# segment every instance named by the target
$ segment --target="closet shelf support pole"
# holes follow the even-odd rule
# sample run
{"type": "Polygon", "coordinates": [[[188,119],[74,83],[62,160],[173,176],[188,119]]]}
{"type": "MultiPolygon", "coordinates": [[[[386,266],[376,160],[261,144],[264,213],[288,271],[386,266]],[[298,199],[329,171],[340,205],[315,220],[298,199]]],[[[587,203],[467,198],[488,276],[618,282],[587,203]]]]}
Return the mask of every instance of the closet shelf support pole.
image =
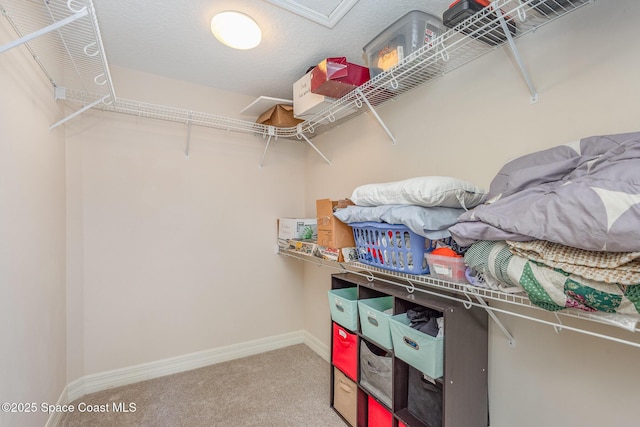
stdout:
{"type": "Polygon", "coordinates": [[[506,36],[509,45],[519,67],[522,75],[527,85],[531,95],[531,103],[536,103],[538,100],[538,95],[537,91],[532,82],[524,65],[518,49],[512,36],[510,31],[504,18],[503,12],[497,7],[495,7],[494,10],[499,19],[502,30],[506,36]]]}
{"type": "Polygon", "coordinates": [[[516,347],[516,342],[514,338],[494,312],[494,311],[489,308],[488,305],[480,295],[474,294],[475,297],[480,304],[506,337],[508,341],[508,345],[511,347],[516,347]]]}
{"type": "Polygon", "coordinates": [[[112,95],[107,94],[101,98],[85,106],[66,117],[55,123],[51,125],[49,129],[50,131],[63,124],[75,117],[103,102],[112,95]]]}
{"type": "Polygon", "coordinates": [[[393,144],[396,144],[397,142],[395,138],[383,121],[368,100],[364,95],[359,87],[355,89],[357,93],[363,101],[367,105],[369,109],[392,141],[393,144]]]}
{"type": "Polygon", "coordinates": [[[329,165],[331,165],[331,161],[310,141],[304,134],[301,130],[301,124],[298,124],[298,136],[299,136],[305,140],[329,165]]]}
{"type": "Polygon", "coordinates": [[[189,160],[190,153],[189,155],[190,145],[191,136],[192,122],[192,112],[190,111],[188,116],[187,127],[187,137],[185,151],[185,158],[189,160]]]}
{"type": "Polygon", "coordinates": [[[25,43],[42,35],[62,27],[81,18],[82,18],[88,14],[86,7],[83,10],[55,23],[20,38],[2,46],[0,46],[0,53],[7,51],[15,47],[25,43]]]}
{"type": "Polygon", "coordinates": [[[259,165],[260,170],[263,166],[264,160],[266,156],[268,149],[270,145],[271,139],[275,134],[275,127],[273,126],[268,126],[268,137],[266,145],[261,159],[259,165]]]}

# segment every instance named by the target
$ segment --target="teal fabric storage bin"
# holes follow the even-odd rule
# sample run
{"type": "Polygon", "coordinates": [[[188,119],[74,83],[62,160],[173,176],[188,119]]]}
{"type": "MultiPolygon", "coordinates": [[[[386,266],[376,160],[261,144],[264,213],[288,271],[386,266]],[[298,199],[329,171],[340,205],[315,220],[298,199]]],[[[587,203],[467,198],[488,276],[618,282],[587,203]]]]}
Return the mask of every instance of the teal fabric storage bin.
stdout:
{"type": "Polygon", "coordinates": [[[392,349],[393,347],[389,325],[389,319],[392,315],[383,312],[393,307],[393,297],[389,296],[375,298],[358,300],[358,307],[362,334],[376,343],[388,349],[392,349]]]}
{"type": "Polygon", "coordinates": [[[405,312],[404,313],[390,317],[390,329],[394,348],[394,352],[397,357],[432,378],[436,379],[443,375],[443,361],[444,337],[436,338],[421,332],[409,326],[410,322],[405,312]]]}
{"type": "Polygon", "coordinates": [[[348,288],[334,289],[329,291],[328,294],[331,316],[332,320],[351,331],[357,331],[358,325],[357,292],[357,287],[350,287],[348,288]]]}

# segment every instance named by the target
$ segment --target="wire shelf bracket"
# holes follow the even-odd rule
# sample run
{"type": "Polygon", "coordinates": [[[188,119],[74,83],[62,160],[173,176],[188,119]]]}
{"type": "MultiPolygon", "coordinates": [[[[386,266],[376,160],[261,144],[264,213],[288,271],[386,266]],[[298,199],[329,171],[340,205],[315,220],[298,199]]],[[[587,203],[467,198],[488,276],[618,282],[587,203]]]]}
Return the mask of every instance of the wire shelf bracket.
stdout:
{"type": "MultiPolygon", "coordinates": [[[[474,295],[476,299],[505,336],[507,338],[508,344],[512,348],[516,346],[516,342],[513,336],[504,325],[494,312],[489,307],[485,300],[481,296],[474,292],[474,291],[471,287],[467,287],[468,293],[465,294],[471,303],[471,299],[470,294],[474,295]]],[[[469,307],[465,306],[465,308],[471,308],[469,307]]],[[[557,321],[560,321],[559,317],[557,321]]]]}
{"type": "Polygon", "coordinates": [[[395,138],[384,122],[373,107],[370,102],[359,87],[355,89],[360,98],[362,99],[376,119],[392,141],[393,144],[395,145],[397,142],[395,138]]]}
{"type": "Polygon", "coordinates": [[[189,111],[189,114],[187,122],[187,136],[185,150],[185,159],[189,159],[190,155],[191,129],[192,131],[192,119],[193,113],[189,111]]]}
{"type": "Polygon", "coordinates": [[[313,144],[307,136],[303,133],[301,124],[298,124],[298,131],[297,135],[299,139],[301,138],[305,140],[309,146],[310,146],[330,165],[331,165],[331,161],[313,144]]]}
{"type": "Polygon", "coordinates": [[[276,136],[275,127],[270,125],[271,126],[268,126],[267,132],[268,136],[266,145],[262,156],[259,165],[260,170],[263,166],[264,162],[272,137],[276,136]]]}
{"type": "Polygon", "coordinates": [[[51,125],[49,129],[50,131],[72,119],[90,109],[103,102],[111,96],[107,94],[101,98],[96,100],[89,104],[84,106],[70,115],[51,125]]]}
{"type": "MultiPolygon", "coordinates": [[[[538,94],[536,89],[533,84],[517,47],[505,20],[503,12],[501,11],[499,7],[494,7],[492,2],[492,6],[498,18],[501,27],[507,39],[510,48],[517,63],[521,73],[526,83],[531,95],[531,104],[538,102],[538,94]]],[[[526,18],[526,13],[523,8],[521,1],[520,5],[517,9],[517,13],[521,21],[524,22],[526,18]]]]}

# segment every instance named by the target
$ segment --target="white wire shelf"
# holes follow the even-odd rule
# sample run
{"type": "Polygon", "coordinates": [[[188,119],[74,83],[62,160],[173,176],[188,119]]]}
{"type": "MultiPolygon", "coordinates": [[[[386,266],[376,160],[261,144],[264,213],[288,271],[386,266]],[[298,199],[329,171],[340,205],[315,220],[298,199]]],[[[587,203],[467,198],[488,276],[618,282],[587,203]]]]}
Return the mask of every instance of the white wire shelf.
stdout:
{"type": "Polygon", "coordinates": [[[22,44],[25,45],[31,55],[54,87],[67,88],[92,94],[99,98],[109,97],[115,100],[115,94],[96,18],[95,10],[91,0],[0,0],[0,11],[19,38],[12,43],[0,47],[0,53],[22,44]]]}
{"type": "MultiPolygon", "coordinates": [[[[435,39],[432,46],[425,46],[407,57],[404,61],[360,86],[362,93],[373,107],[378,106],[460,67],[507,43],[507,39],[501,29],[500,18],[493,9],[501,10],[509,26],[516,29],[513,39],[521,37],[551,22],[592,2],[594,0],[495,0],[492,4],[493,8],[488,7],[475,14],[435,39]]],[[[303,130],[308,134],[320,134],[329,130],[355,115],[363,112],[361,97],[356,91],[352,91],[303,123],[303,130]]]]}
{"type": "Polygon", "coordinates": [[[475,14],[435,39],[433,46],[427,46],[415,52],[395,67],[376,76],[356,90],[351,92],[296,127],[276,128],[238,119],[135,101],[116,98],[93,6],[92,0],[44,0],[40,1],[0,0],[2,13],[20,37],[48,25],[67,19],[86,7],[86,16],[26,43],[27,47],[54,86],[67,88],[67,101],[82,103],[89,108],[254,135],[288,138],[311,138],[326,132],[362,113],[380,105],[439,77],[507,43],[500,16],[494,11],[499,9],[510,28],[516,27],[512,37],[516,39],[589,3],[594,0],[495,0],[491,6],[475,14]]]}
{"type": "MultiPolygon", "coordinates": [[[[240,133],[256,135],[268,135],[269,126],[243,120],[205,113],[170,107],[126,99],[119,98],[114,102],[99,102],[93,109],[130,115],[147,118],[193,125],[240,133]]],[[[83,104],[89,104],[101,98],[97,95],[79,91],[67,90],[67,100],[83,104]]]]}
{"type": "Polygon", "coordinates": [[[513,339],[494,313],[499,313],[526,319],[551,326],[558,332],[564,329],[640,348],[640,336],[635,335],[640,329],[632,318],[627,327],[622,328],[620,322],[624,315],[604,313],[590,313],[575,309],[567,309],[556,312],[551,312],[533,304],[524,293],[515,294],[461,283],[450,282],[434,278],[428,275],[414,275],[387,270],[356,262],[340,263],[294,251],[280,248],[278,254],[316,265],[330,268],[343,272],[349,272],[404,288],[411,292],[421,292],[457,301],[469,306],[478,306],[483,308],[487,311],[509,339],[513,339]],[[625,339],[596,332],[584,327],[565,324],[561,318],[574,318],[613,327],[617,333],[634,335],[634,339],[625,339]],[[485,301],[492,301],[498,303],[505,303],[507,308],[486,304],[485,301]],[[515,311],[508,308],[510,305],[527,309],[515,311]]]}

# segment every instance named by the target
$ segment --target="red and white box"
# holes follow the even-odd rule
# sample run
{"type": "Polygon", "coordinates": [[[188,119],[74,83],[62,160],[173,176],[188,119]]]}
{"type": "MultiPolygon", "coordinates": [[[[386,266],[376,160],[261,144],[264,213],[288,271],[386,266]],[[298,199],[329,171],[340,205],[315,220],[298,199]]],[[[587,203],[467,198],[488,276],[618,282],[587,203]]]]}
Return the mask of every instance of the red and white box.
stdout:
{"type": "Polygon", "coordinates": [[[370,79],[369,68],[347,62],[346,57],[335,57],[333,58],[327,58],[318,64],[311,72],[311,92],[318,95],[322,95],[334,98],[340,98],[370,79]]]}

